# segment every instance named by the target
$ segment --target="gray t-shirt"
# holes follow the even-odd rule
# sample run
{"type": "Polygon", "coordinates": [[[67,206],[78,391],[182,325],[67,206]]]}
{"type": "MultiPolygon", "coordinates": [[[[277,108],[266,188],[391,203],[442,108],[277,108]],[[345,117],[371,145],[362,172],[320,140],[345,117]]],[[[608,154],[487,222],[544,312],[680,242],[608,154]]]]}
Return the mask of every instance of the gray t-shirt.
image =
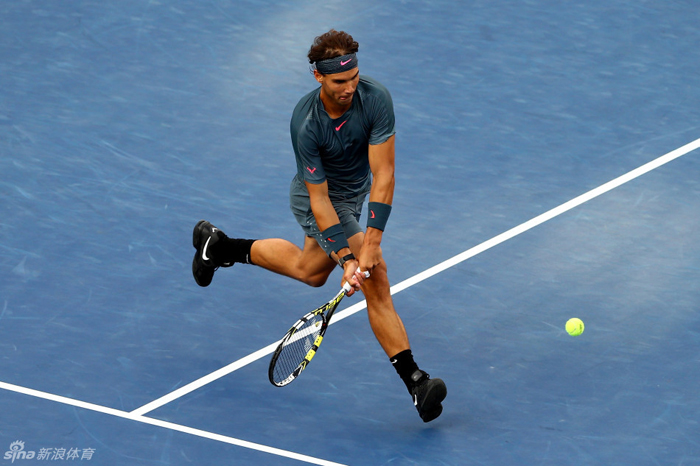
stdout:
{"type": "Polygon", "coordinates": [[[357,195],[369,185],[370,171],[368,156],[368,146],[380,144],[389,139],[395,132],[395,121],[392,100],[387,88],[371,78],[361,75],[350,109],[337,119],[331,119],[325,110],[321,101],[319,87],[301,99],[295,108],[291,119],[290,130],[297,163],[297,179],[317,185],[327,180],[330,199],[342,199],[357,195]]]}

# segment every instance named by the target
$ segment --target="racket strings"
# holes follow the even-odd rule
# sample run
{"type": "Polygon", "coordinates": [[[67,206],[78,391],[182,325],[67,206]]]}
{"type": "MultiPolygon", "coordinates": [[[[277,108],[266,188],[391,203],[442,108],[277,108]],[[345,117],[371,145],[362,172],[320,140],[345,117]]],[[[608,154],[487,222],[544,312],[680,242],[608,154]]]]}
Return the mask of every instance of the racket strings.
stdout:
{"type": "Polygon", "coordinates": [[[273,370],[273,377],[275,382],[281,382],[290,377],[304,360],[322,329],[323,319],[322,315],[318,314],[310,317],[286,340],[279,354],[273,370]]]}

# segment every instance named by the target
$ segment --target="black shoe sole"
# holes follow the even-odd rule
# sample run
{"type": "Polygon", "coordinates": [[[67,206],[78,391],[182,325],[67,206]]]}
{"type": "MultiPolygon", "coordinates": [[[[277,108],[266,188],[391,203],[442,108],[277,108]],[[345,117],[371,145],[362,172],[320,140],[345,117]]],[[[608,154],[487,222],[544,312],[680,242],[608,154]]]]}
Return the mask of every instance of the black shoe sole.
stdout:
{"type": "Polygon", "coordinates": [[[201,239],[201,233],[202,225],[208,222],[205,220],[200,220],[196,225],[193,230],[193,247],[199,251],[199,247],[201,244],[200,237],[201,239]]]}
{"type": "Polygon", "coordinates": [[[434,407],[427,410],[423,409],[419,409],[419,414],[422,420],[427,423],[439,417],[443,409],[441,403],[446,397],[447,393],[446,386],[442,380],[438,378],[432,379],[428,383],[433,382],[425,395],[421,408],[428,407],[434,407]]]}
{"type": "Polygon", "coordinates": [[[204,223],[209,223],[204,220],[200,220],[193,229],[193,246],[196,250],[192,264],[192,273],[196,283],[202,287],[207,287],[211,282],[216,268],[206,266],[200,258],[201,250],[200,252],[201,242],[201,232],[204,223]],[[197,276],[197,271],[204,272],[201,276],[197,276]],[[207,273],[207,269],[211,269],[211,273],[207,273]]]}

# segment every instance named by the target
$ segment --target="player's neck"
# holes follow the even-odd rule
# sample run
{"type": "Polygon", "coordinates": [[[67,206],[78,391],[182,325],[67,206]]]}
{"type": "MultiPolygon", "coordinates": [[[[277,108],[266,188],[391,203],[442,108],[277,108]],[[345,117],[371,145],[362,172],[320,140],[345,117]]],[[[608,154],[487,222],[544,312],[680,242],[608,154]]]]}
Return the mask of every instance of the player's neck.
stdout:
{"type": "Polygon", "coordinates": [[[335,119],[339,118],[349,110],[352,105],[352,101],[351,103],[345,105],[341,105],[335,102],[328,96],[321,92],[320,94],[320,98],[323,105],[324,109],[331,119],[335,119]]]}

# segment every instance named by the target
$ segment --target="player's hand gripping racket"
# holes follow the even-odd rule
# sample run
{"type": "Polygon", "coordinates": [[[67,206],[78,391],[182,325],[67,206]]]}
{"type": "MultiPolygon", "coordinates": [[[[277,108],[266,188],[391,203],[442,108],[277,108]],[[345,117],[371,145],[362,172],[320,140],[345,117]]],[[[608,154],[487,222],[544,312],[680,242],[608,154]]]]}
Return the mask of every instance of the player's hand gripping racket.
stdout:
{"type": "MultiPolygon", "coordinates": [[[[268,373],[270,382],[274,385],[280,387],[287,385],[300,375],[315,355],[322,341],[333,314],[341,301],[351,289],[351,285],[346,282],[336,296],[327,303],[302,317],[293,325],[282,339],[274,353],[271,360],[268,373]]],[[[369,278],[369,271],[364,271],[364,277],[369,278]]]]}

